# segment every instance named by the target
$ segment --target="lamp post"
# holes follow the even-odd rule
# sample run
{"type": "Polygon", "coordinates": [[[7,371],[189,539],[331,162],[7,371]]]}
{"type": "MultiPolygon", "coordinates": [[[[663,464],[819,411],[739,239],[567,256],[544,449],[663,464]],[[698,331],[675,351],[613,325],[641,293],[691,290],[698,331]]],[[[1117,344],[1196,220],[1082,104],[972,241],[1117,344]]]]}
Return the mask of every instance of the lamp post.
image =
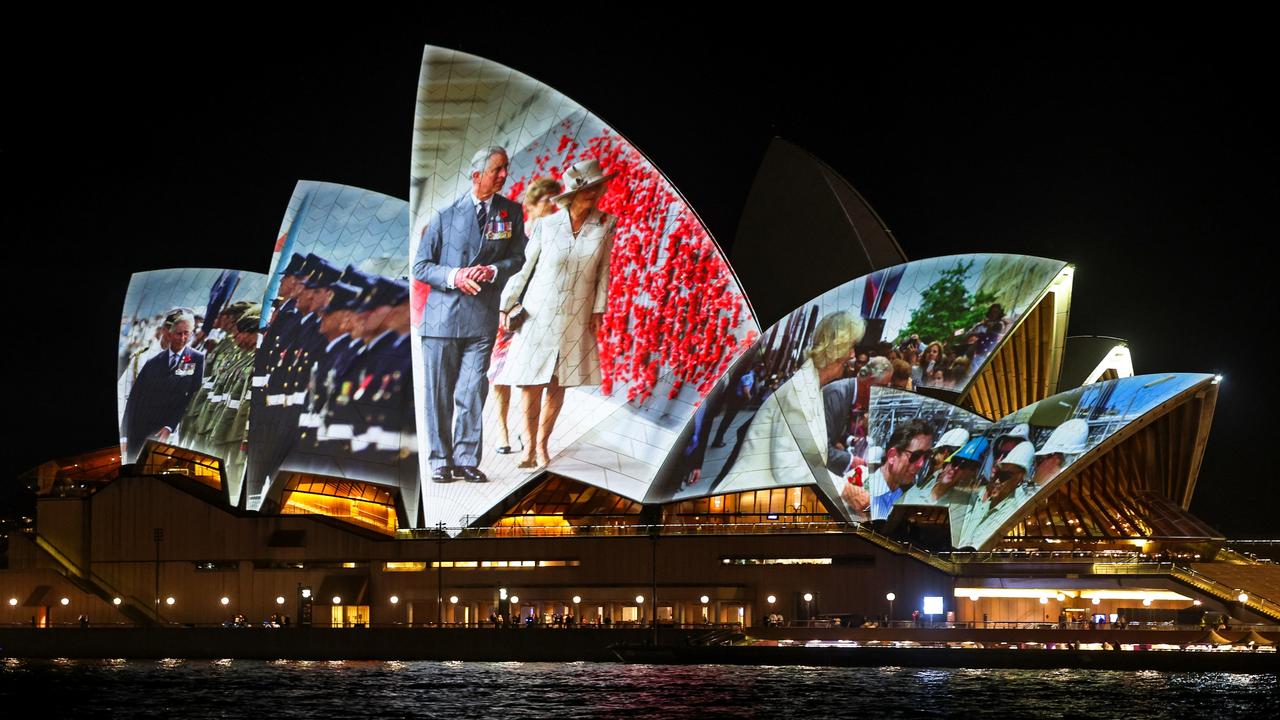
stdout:
{"type": "Polygon", "coordinates": [[[155,602],[154,609],[157,620],[161,618],[160,611],[160,545],[164,538],[164,528],[153,528],[153,540],[155,544],[154,592],[155,602]]]}
{"type": "Polygon", "coordinates": [[[888,592],[885,597],[889,604],[889,619],[888,623],[891,628],[894,618],[893,605],[896,598],[896,594],[892,592],[888,592]]]}
{"type": "Polygon", "coordinates": [[[814,597],[812,593],[805,592],[802,597],[805,603],[805,610],[806,622],[808,626],[813,626],[813,615],[812,602],[814,597]]]}
{"type": "Polygon", "coordinates": [[[436,564],[437,572],[437,623],[437,627],[442,627],[443,609],[443,583],[442,579],[443,565],[443,551],[445,532],[445,523],[442,521],[437,523],[437,560],[436,564]]]}

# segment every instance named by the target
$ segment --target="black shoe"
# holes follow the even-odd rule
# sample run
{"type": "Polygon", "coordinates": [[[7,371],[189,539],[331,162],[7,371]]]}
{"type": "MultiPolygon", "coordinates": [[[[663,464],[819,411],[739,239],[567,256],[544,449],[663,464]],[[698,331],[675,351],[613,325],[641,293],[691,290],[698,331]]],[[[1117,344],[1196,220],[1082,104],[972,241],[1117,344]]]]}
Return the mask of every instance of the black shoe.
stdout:
{"type": "Polygon", "coordinates": [[[469,482],[477,483],[488,482],[487,476],[476,467],[460,467],[455,469],[455,473],[456,477],[469,482]]]}
{"type": "Polygon", "coordinates": [[[498,446],[495,451],[498,454],[506,455],[507,454],[513,454],[524,449],[522,438],[518,436],[516,439],[519,445],[518,449],[508,445],[498,446]]]}
{"type": "Polygon", "coordinates": [[[444,466],[434,470],[432,474],[432,482],[439,483],[449,483],[454,482],[460,479],[456,469],[452,466],[444,466]]]}

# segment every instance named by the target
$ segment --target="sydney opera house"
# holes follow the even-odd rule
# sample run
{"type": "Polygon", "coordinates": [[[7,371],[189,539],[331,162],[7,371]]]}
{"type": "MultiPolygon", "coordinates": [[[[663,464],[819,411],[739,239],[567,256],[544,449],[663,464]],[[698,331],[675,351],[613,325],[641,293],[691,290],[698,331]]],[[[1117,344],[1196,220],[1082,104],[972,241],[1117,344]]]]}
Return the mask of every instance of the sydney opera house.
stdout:
{"type": "Polygon", "coordinates": [[[288,201],[266,270],[170,269],[135,273],[123,304],[117,361],[119,445],[41,464],[24,478],[38,493],[35,527],[10,537],[9,568],[0,571],[0,623],[220,624],[235,616],[334,627],[548,621],[558,616],[582,625],[760,624],[771,614],[790,622],[859,624],[915,617],[953,623],[1198,622],[1207,615],[1251,622],[1280,621],[1280,578],[1189,512],[1212,423],[1219,378],[1179,367],[1136,376],[1123,339],[1067,335],[1075,266],[1048,258],[989,253],[910,260],[880,218],[843,178],[797,147],[776,140],[764,159],[728,256],[654,163],[614,128],[563,94],[517,71],[465,53],[426,47],[418,89],[407,202],[354,187],[304,180],[288,201]]]}

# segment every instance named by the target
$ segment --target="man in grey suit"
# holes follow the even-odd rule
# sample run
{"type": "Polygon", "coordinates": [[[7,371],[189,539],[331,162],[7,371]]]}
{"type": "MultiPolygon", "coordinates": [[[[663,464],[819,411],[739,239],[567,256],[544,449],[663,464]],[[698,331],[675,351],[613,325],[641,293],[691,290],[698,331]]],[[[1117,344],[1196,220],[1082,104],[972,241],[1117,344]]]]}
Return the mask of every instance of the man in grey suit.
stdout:
{"type": "Polygon", "coordinates": [[[506,282],[523,264],[526,239],[521,205],[499,195],[508,175],[508,156],[504,148],[495,146],[479,150],[470,160],[471,191],[452,204],[436,212],[424,230],[418,246],[414,269],[415,278],[430,285],[419,328],[427,386],[423,392],[433,482],[484,482],[488,480],[478,466],[481,455],[482,413],[487,390],[487,372],[497,329],[499,296],[506,282]]]}

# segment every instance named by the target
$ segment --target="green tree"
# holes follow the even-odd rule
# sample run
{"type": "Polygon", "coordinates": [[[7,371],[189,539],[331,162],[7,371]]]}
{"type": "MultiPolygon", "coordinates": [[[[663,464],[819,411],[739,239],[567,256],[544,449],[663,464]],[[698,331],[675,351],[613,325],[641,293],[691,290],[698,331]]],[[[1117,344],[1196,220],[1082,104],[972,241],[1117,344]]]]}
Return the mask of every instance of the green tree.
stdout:
{"type": "Polygon", "coordinates": [[[957,330],[967,330],[984,318],[988,308],[996,299],[995,295],[987,292],[972,294],[966,291],[965,283],[974,261],[958,261],[954,267],[943,271],[938,279],[921,293],[922,303],[912,314],[910,321],[894,342],[899,343],[915,333],[925,342],[940,341],[945,344],[951,342],[957,330]]]}

